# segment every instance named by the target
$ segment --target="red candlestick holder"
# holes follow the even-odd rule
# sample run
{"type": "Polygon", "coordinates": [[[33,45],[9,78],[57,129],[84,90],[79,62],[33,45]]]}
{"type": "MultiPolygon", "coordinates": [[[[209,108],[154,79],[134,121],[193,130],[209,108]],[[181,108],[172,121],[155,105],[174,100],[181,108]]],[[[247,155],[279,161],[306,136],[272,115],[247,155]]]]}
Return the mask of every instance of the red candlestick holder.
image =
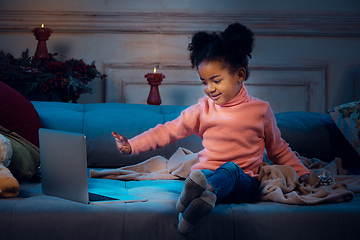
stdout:
{"type": "Polygon", "coordinates": [[[161,104],[161,100],[158,86],[160,85],[162,81],[165,76],[160,73],[156,73],[156,68],[154,68],[154,73],[149,73],[144,76],[146,78],[147,78],[148,83],[151,87],[150,88],[149,97],[148,95],[147,103],[150,105],[159,105],[161,104]]]}
{"type": "Polygon", "coordinates": [[[37,47],[35,53],[34,58],[49,58],[49,54],[47,49],[46,42],[49,38],[52,32],[53,31],[49,28],[44,28],[44,25],[41,26],[43,27],[34,29],[31,31],[35,34],[34,35],[38,41],[37,47]]]}

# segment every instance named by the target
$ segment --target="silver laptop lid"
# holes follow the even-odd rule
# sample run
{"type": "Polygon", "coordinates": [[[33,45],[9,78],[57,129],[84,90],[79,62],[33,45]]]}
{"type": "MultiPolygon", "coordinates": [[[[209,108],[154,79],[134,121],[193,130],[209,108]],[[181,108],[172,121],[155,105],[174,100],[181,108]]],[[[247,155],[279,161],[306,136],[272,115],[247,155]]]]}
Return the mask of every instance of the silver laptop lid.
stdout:
{"type": "Polygon", "coordinates": [[[40,156],[42,177],[42,191],[46,194],[84,203],[88,203],[87,163],[86,148],[86,137],[82,134],[43,129],[39,129],[40,156]]]}

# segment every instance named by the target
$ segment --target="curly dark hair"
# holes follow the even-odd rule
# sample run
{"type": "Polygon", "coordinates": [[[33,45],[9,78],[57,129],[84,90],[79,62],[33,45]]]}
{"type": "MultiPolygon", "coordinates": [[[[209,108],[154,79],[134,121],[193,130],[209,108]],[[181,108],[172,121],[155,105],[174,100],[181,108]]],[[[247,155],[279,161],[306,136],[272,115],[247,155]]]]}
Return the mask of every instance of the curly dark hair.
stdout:
{"type": "Polygon", "coordinates": [[[211,62],[215,61],[219,62],[223,67],[228,69],[233,75],[237,72],[239,68],[244,68],[246,72],[246,80],[249,76],[248,65],[248,60],[252,57],[251,53],[253,49],[255,39],[252,31],[240,23],[236,23],[229,25],[225,31],[219,33],[213,32],[211,33],[202,31],[198,32],[192,37],[192,40],[187,49],[190,51],[190,58],[193,68],[199,66],[203,61],[211,62]]]}

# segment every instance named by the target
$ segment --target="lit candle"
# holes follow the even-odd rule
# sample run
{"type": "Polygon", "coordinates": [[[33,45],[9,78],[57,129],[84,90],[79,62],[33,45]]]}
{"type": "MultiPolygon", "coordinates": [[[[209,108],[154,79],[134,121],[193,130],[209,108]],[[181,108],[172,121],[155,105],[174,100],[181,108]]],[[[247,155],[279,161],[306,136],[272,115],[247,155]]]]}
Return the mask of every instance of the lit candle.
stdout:
{"type": "Polygon", "coordinates": [[[47,49],[46,42],[49,38],[52,32],[53,31],[49,28],[45,28],[43,23],[41,26],[41,28],[36,28],[32,30],[38,42],[37,48],[35,52],[34,58],[49,58],[49,55],[47,49]]]}
{"type": "Polygon", "coordinates": [[[163,79],[165,76],[161,73],[156,73],[156,68],[154,68],[154,73],[149,73],[144,76],[146,79],[147,77],[148,84],[151,86],[149,95],[147,101],[148,104],[153,105],[159,105],[161,104],[161,100],[159,91],[158,87],[161,83],[163,79]]]}

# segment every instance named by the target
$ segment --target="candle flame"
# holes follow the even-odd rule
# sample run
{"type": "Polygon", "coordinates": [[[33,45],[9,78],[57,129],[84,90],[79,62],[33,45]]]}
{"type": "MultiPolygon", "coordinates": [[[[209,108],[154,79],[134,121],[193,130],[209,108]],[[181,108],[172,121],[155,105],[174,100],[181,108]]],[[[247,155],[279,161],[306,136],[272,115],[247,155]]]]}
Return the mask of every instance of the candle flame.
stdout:
{"type": "Polygon", "coordinates": [[[41,28],[44,28],[44,24],[43,25],[42,23],[41,28]]]}
{"type": "Polygon", "coordinates": [[[154,68],[154,73],[156,73],[156,68],[154,68]]]}

